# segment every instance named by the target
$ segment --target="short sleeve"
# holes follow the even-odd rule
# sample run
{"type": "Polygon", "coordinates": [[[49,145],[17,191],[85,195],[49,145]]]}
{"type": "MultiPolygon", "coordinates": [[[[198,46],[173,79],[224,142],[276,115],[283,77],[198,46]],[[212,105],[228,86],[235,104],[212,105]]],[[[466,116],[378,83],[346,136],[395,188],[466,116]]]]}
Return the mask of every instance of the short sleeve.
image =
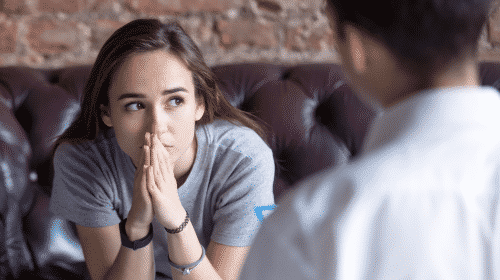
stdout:
{"type": "Polygon", "coordinates": [[[113,225],[119,223],[121,219],[119,217],[113,206],[112,199],[113,198],[111,186],[104,174],[102,165],[99,164],[100,160],[99,155],[93,152],[91,148],[85,149],[84,147],[63,143],[57,149],[54,156],[54,176],[50,207],[51,212],[77,224],[88,227],[101,227],[113,225]]]}
{"type": "Polygon", "coordinates": [[[274,201],[273,188],[275,169],[272,151],[256,133],[242,137],[246,140],[232,149],[240,155],[238,162],[230,160],[218,168],[227,171],[228,177],[223,179],[219,178],[212,178],[223,181],[223,185],[218,194],[213,220],[214,226],[211,238],[215,242],[230,246],[250,246],[263,220],[264,216],[270,213],[275,206],[274,201]]]}

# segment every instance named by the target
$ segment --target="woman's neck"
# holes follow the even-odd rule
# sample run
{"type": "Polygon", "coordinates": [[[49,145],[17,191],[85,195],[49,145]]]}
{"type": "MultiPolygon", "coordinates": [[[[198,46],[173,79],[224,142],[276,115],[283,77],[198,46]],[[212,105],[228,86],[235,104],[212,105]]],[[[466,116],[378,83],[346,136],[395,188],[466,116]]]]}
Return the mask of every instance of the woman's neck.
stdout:
{"type": "MultiPolygon", "coordinates": [[[[467,60],[458,62],[449,66],[443,71],[434,77],[424,88],[420,87],[413,89],[408,83],[406,91],[402,92],[399,92],[395,95],[379,95],[379,100],[384,108],[389,108],[422,91],[428,89],[472,86],[476,86],[480,85],[479,78],[478,68],[476,60],[472,59],[467,59],[467,60]]],[[[417,83],[413,85],[422,86],[417,83]]]]}

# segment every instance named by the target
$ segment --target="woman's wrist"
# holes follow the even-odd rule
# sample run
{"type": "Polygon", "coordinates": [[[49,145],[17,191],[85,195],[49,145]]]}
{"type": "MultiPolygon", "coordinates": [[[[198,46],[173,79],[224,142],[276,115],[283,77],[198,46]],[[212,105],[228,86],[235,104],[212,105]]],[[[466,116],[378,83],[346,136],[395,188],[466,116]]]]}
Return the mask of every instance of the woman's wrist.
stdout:
{"type": "Polygon", "coordinates": [[[185,219],[182,224],[178,227],[173,229],[167,228],[165,226],[165,230],[168,232],[166,233],[175,234],[182,232],[189,222],[190,220],[188,212],[186,210],[186,214],[185,219]]]}
{"type": "Polygon", "coordinates": [[[163,226],[168,229],[175,229],[179,227],[185,222],[187,212],[181,205],[181,207],[180,209],[176,211],[171,213],[169,221],[164,224],[163,226]]]}
{"type": "Polygon", "coordinates": [[[132,240],[128,237],[125,229],[125,225],[128,219],[124,219],[124,220],[120,222],[119,226],[121,242],[124,247],[131,249],[135,251],[139,249],[143,248],[149,245],[151,242],[153,238],[153,227],[151,223],[150,225],[148,234],[142,238],[141,238],[137,240],[132,240]]]}
{"type": "Polygon", "coordinates": [[[150,225],[145,226],[138,226],[127,220],[125,227],[126,234],[130,241],[135,241],[143,238],[149,233],[150,225]]]}

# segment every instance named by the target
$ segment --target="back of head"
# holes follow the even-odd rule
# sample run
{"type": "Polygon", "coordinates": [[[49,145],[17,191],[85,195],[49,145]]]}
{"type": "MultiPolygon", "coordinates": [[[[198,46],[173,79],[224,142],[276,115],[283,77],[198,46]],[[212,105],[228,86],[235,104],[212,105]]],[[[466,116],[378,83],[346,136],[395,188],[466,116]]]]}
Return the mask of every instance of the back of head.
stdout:
{"type": "Polygon", "coordinates": [[[432,69],[437,71],[455,61],[476,56],[478,40],[489,11],[490,0],[380,0],[376,1],[370,0],[326,0],[336,20],[337,32],[340,39],[344,38],[344,24],[350,24],[370,34],[384,43],[401,62],[406,69],[412,72],[416,71],[420,74],[432,69]]]}

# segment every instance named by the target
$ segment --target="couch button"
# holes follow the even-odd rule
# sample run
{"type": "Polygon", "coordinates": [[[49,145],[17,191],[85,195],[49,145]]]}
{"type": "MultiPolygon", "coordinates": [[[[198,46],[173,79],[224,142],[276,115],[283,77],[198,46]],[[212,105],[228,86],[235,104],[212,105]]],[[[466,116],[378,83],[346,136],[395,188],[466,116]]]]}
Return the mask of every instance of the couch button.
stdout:
{"type": "Polygon", "coordinates": [[[36,182],[38,180],[38,176],[36,172],[35,171],[32,171],[31,173],[30,171],[29,178],[31,182],[36,182]]]}

